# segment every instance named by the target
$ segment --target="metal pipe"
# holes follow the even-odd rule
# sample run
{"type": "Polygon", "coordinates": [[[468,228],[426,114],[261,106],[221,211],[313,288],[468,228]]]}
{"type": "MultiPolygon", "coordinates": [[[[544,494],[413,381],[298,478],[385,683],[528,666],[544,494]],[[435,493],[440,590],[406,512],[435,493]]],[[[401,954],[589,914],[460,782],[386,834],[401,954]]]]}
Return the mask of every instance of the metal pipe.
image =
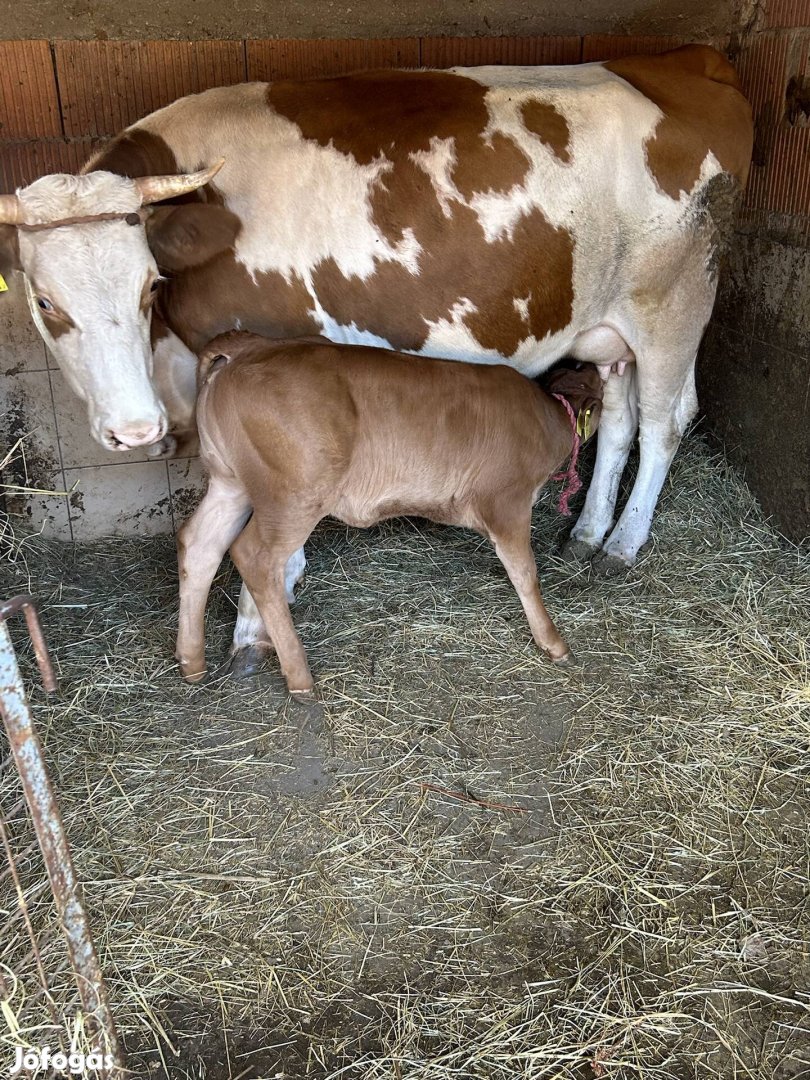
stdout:
{"type": "Polygon", "coordinates": [[[109,1065],[97,1074],[107,1080],[123,1080],[127,1073],[86,915],[81,900],[80,890],[56,799],[45,767],[41,744],[33,725],[20,671],[6,623],[8,617],[18,612],[24,612],[45,688],[50,692],[56,691],[57,684],[33,601],[30,596],[17,596],[0,606],[0,706],[14,760],[19,772],[61,921],[82,1005],[91,1035],[91,1045],[109,1065]]]}

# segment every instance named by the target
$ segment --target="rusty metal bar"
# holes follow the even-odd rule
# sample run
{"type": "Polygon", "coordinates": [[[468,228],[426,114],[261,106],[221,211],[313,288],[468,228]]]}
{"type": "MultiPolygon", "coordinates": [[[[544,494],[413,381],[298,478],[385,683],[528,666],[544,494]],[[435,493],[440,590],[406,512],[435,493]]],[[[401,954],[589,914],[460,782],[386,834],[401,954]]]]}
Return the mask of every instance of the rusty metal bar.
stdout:
{"type": "Polygon", "coordinates": [[[95,951],[59,809],[44,764],[41,743],[34,729],[20,671],[6,623],[7,618],[19,612],[24,613],[45,689],[49,692],[56,691],[57,684],[33,600],[30,596],[16,596],[0,606],[0,708],[16,766],[19,772],[64,932],[69,956],[92,1040],[92,1050],[99,1052],[109,1066],[98,1073],[105,1080],[122,1080],[127,1075],[97,956],[95,951]]]}

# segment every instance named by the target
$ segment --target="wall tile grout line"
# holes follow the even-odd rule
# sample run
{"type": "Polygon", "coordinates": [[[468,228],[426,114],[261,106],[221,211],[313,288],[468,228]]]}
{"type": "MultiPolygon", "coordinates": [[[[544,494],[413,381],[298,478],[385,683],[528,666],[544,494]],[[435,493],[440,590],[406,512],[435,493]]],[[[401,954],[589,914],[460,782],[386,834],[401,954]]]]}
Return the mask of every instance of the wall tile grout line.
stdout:
{"type": "MultiPolygon", "coordinates": [[[[51,406],[56,437],[56,447],[59,459],[62,491],[67,491],[68,487],[64,464],[61,441],[57,416],[51,370],[46,367],[51,402],[51,406]]],[[[71,514],[70,496],[66,495],[61,497],[64,501],[69,535],[72,544],[74,541],[71,514]]]]}

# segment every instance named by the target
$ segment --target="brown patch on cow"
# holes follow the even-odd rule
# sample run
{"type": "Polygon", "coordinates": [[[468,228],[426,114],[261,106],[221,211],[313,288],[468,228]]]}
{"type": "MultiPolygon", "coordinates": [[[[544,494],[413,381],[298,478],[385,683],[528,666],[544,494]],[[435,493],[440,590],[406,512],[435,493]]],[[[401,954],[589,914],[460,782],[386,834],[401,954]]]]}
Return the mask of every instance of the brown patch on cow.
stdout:
{"type": "Polygon", "coordinates": [[[752,152],[753,129],[750,106],[739,91],[739,81],[732,65],[717,51],[707,46],[690,45],[656,56],[634,56],[608,62],[604,66],[622,78],[656,104],[664,114],[645,146],[648,167],[660,189],[674,199],[680,198],[681,192],[690,192],[699,178],[701,166],[709,151],[713,152],[724,170],[745,184],[752,152]]]}
{"type": "Polygon", "coordinates": [[[57,340],[65,334],[76,328],[74,322],[67,316],[59,316],[40,310],[40,313],[49,333],[53,340],[57,340]]]}
{"type": "Polygon", "coordinates": [[[463,318],[480,345],[508,358],[530,334],[540,339],[568,325],[572,311],[573,240],[566,230],[554,228],[538,208],[519,218],[511,235],[488,241],[474,211],[457,198],[445,213],[430,180],[411,155],[430,149],[432,139],[453,140],[457,159],[453,179],[461,197],[468,202],[476,192],[507,193],[524,182],[531,162],[512,139],[501,133],[487,134],[486,88],[471,79],[445,72],[373,72],[343,78],[300,83],[275,83],[268,90],[268,101],[276,111],[298,125],[304,137],[352,156],[360,165],[383,159],[391,163],[372,190],[371,212],[374,223],[393,246],[401,242],[409,229],[421,247],[416,275],[398,262],[379,260],[374,273],[365,279],[344,277],[335,259],[324,260],[313,272],[313,287],[323,307],[337,322],[374,333],[399,349],[418,350],[426,344],[431,322],[450,317],[456,305],[475,306],[463,318]],[[527,299],[527,318],[515,309],[514,298],[527,299]]]}
{"type": "MultiPolygon", "coordinates": [[[[175,175],[185,171],[180,166],[173,151],[161,136],[142,128],[134,128],[118,135],[105,147],[88,161],[81,172],[105,171],[132,178],[157,175],[175,175]]],[[[212,184],[165,201],[160,205],[171,205],[198,202],[222,203],[221,197],[212,184]]]]}
{"type": "Polygon", "coordinates": [[[135,128],[118,135],[83,167],[83,172],[106,171],[119,175],[134,178],[152,175],[173,175],[180,171],[176,157],[171,149],[162,137],[142,128],[135,128]]]}
{"type": "Polygon", "coordinates": [[[484,135],[489,118],[485,100],[487,88],[473,80],[447,72],[382,71],[361,73],[341,78],[303,82],[276,82],[268,87],[268,100],[274,110],[298,125],[304,137],[352,156],[362,166],[370,163],[382,155],[399,162],[412,153],[429,150],[431,138],[455,140],[458,162],[453,179],[467,200],[476,192],[507,192],[524,181],[531,162],[510,137],[496,132],[490,140],[484,135]]]}
{"type": "Polygon", "coordinates": [[[507,193],[524,182],[531,164],[530,160],[511,138],[497,131],[491,138],[490,143],[473,154],[460,154],[453,175],[454,183],[467,202],[477,193],[507,193]]]}
{"type": "Polygon", "coordinates": [[[169,336],[171,332],[164,320],[153,311],[150,326],[150,341],[153,352],[159,342],[169,336]]]}
{"type": "MultiPolygon", "coordinates": [[[[322,305],[336,320],[377,334],[397,349],[418,350],[424,346],[430,331],[429,323],[449,317],[454,305],[467,300],[477,309],[463,317],[467,327],[482,347],[509,358],[530,334],[539,339],[564,328],[571,320],[573,297],[573,241],[567,230],[554,228],[537,208],[518,220],[511,237],[487,242],[473,210],[456,202],[451,220],[444,219],[442,238],[422,254],[417,277],[399,263],[381,262],[371,279],[345,278],[332,258],[322,263],[313,274],[313,285],[322,305]],[[527,298],[527,319],[515,309],[514,298],[527,298]]],[[[409,221],[418,238],[425,216],[409,221]]]]}
{"type": "Polygon", "coordinates": [[[567,119],[552,104],[538,100],[528,100],[521,107],[521,114],[523,122],[528,130],[539,137],[544,144],[548,146],[558,159],[565,163],[569,163],[571,159],[568,147],[570,135],[567,119]]]}
{"type": "Polygon", "coordinates": [[[485,102],[486,88],[473,80],[447,72],[376,71],[330,79],[301,82],[286,81],[273,83],[268,87],[268,100],[273,109],[297,125],[305,138],[326,146],[331,144],[342,153],[350,155],[361,165],[369,164],[382,154],[401,158],[412,152],[429,150],[431,138],[479,139],[489,121],[485,102]]]}
{"type": "Polygon", "coordinates": [[[282,274],[275,272],[257,273],[254,279],[229,251],[218,256],[202,266],[190,269],[165,283],[159,292],[156,307],[157,317],[169,326],[191,350],[197,352],[214,337],[238,326],[269,338],[294,338],[316,333],[320,328],[311,313],[313,302],[300,278],[294,277],[287,281],[282,274]]]}

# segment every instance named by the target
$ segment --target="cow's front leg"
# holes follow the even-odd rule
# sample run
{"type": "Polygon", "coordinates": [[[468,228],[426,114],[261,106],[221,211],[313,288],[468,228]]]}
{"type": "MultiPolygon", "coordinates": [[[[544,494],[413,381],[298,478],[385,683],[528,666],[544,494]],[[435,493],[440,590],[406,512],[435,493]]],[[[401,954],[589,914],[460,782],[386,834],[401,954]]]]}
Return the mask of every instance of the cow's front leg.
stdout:
{"type": "Polygon", "coordinates": [[[589,486],[584,507],[574,527],[564,552],[565,557],[575,559],[588,559],[601,548],[604,538],[612,526],[620,482],[637,429],[638,417],[635,365],[630,364],[621,376],[611,372],[604,387],[602,411],[597,438],[597,456],[593,477],[589,486]]]}
{"type": "MultiPolygon", "coordinates": [[[[243,582],[239,597],[237,619],[228,669],[235,678],[245,678],[256,674],[272,649],[270,638],[252,596],[243,582]]],[[[293,604],[295,597],[295,587],[304,575],[306,564],[304,549],[300,547],[287,561],[285,572],[285,591],[288,604],[293,604]]]]}

